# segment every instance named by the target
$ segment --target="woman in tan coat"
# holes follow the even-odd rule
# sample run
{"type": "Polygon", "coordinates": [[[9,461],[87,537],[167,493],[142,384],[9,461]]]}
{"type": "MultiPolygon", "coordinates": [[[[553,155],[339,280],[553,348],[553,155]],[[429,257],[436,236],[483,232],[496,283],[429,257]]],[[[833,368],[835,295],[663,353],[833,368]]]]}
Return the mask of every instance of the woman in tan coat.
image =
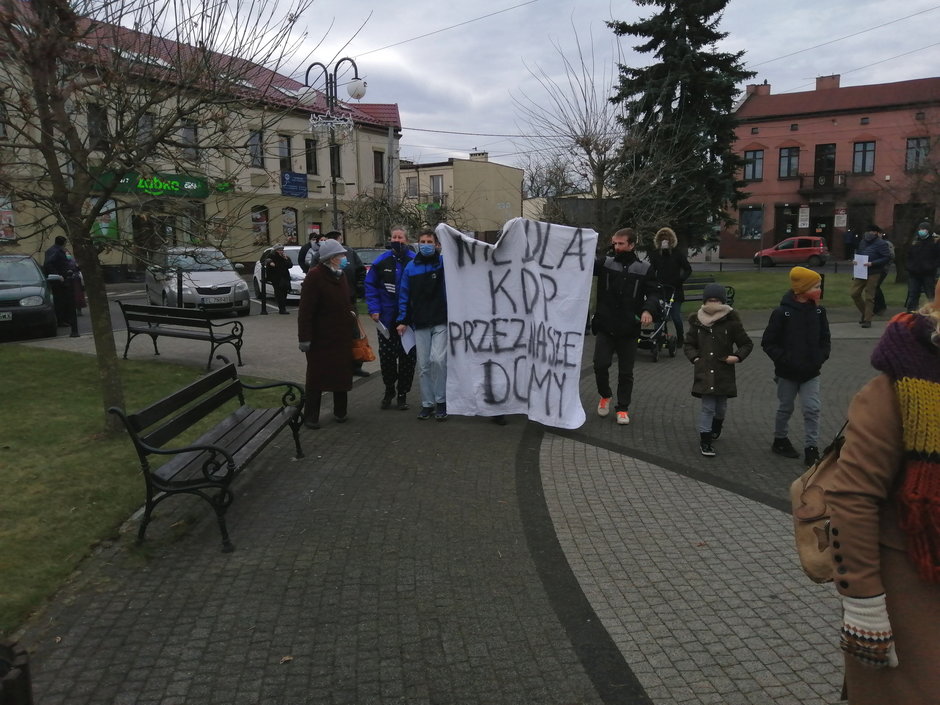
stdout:
{"type": "Polygon", "coordinates": [[[832,514],[830,523],[834,582],[844,606],[840,645],[845,654],[846,688],[850,705],[937,705],[940,701],[940,286],[936,288],[934,301],[916,314],[900,314],[892,319],[872,356],[873,367],[883,373],[860,390],[850,405],[844,445],[827,499],[832,514]]]}

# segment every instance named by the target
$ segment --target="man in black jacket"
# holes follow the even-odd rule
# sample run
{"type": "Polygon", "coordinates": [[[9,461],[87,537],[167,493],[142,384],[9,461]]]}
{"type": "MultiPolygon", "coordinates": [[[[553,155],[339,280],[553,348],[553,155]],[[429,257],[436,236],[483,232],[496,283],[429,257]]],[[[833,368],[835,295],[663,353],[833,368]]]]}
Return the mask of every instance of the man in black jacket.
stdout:
{"type": "Polygon", "coordinates": [[[801,400],[804,424],[804,461],[808,467],[819,459],[820,376],[821,366],[830,357],[831,339],[826,311],[819,303],[821,292],[821,277],[817,272],[803,267],[794,267],[790,273],[791,290],[784,295],[779,306],[773,311],[761,341],[762,348],[774,363],[778,402],[772,451],[785,457],[798,458],[799,454],[788,439],[788,426],[797,394],[801,400]]]}
{"type": "Polygon", "coordinates": [[[908,312],[915,312],[919,305],[921,292],[930,301],[936,286],[937,274],[937,269],[940,265],[940,244],[931,237],[930,223],[926,222],[921,222],[918,227],[913,244],[908,249],[905,266],[908,273],[908,290],[905,307],[908,312]]]}
{"type": "Polygon", "coordinates": [[[647,262],[640,261],[635,253],[636,237],[631,227],[617,231],[611,238],[611,246],[606,256],[597,259],[594,269],[597,285],[595,313],[592,323],[592,331],[597,337],[593,362],[597,387],[600,398],[597,409],[598,415],[604,417],[610,413],[609,405],[613,396],[608,373],[615,353],[618,359],[618,384],[615,410],[617,423],[623,426],[630,423],[629,411],[634,381],[633,369],[638,338],[641,326],[652,323],[652,314],[659,309],[658,285],[653,267],[647,262]]]}

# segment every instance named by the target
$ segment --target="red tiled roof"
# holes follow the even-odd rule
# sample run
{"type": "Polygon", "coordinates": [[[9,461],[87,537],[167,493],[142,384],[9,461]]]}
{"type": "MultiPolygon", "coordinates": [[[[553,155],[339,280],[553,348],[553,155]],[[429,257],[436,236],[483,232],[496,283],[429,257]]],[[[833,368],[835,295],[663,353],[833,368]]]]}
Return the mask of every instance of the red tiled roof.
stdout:
{"type": "Polygon", "coordinates": [[[381,124],[401,128],[399,109],[397,104],[356,104],[352,107],[358,108],[360,112],[365,113],[381,124]]]}
{"type": "Polygon", "coordinates": [[[746,121],[821,113],[853,112],[923,104],[940,104],[940,78],[928,78],[890,83],[834,88],[776,95],[749,95],[735,114],[737,120],[746,121]]]}

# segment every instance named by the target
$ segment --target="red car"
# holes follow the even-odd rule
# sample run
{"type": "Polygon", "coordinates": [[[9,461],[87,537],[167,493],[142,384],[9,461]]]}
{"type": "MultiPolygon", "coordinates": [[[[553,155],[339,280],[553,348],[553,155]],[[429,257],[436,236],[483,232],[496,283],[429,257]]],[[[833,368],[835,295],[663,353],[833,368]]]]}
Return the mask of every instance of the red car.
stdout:
{"type": "Polygon", "coordinates": [[[829,257],[829,252],[824,239],[820,237],[811,236],[790,237],[769,248],[761,250],[755,253],[753,259],[754,263],[763,266],[771,267],[777,264],[792,264],[807,263],[811,266],[816,267],[821,266],[827,262],[829,257]]]}

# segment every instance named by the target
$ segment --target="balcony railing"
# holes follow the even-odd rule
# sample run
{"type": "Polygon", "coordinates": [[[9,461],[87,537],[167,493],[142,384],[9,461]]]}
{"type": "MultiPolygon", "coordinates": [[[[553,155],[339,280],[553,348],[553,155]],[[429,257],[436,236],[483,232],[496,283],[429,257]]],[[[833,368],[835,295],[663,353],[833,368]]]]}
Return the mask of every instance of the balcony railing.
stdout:
{"type": "Polygon", "coordinates": [[[825,194],[842,193],[848,191],[848,176],[847,172],[835,172],[831,173],[809,174],[800,174],[800,185],[798,191],[801,195],[809,196],[825,194]]]}

